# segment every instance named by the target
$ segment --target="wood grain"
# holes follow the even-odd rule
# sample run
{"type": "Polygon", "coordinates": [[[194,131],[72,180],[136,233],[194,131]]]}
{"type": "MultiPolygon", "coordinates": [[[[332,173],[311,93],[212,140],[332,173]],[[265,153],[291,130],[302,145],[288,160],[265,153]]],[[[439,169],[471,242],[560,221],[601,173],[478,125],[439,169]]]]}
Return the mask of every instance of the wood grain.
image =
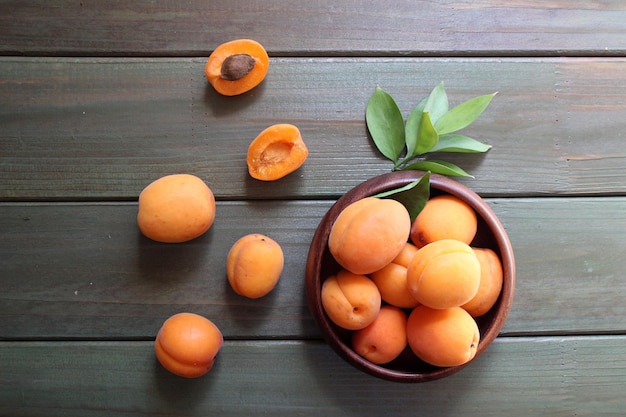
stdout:
{"type": "MultiPolygon", "coordinates": [[[[159,244],[142,237],[136,226],[136,205],[132,203],[52,204],[0,204],[0,229],[3,233],[0,249],[3,258],[0,269],[4,289],[0,294],[0,337],[4,339],[138,339],[154,337],[160,325],[169,315],[185,310],[200,313],[215,320],[228,338],[282,338],[291,339],[320,337],[306,304],[304,280],[306,257],[314,231],[332,201],[259,201],[255,202],[218,202],[216,223],[205,236],[186,244],[174,245],[159,244]],[[230,247],[240,236],[252,232],[265,233],[283,245],[286,261],[284,274],[275,290],[263,299],[250,300],[237,296],[228,286],[225,276],[225,258],[230,247]]],[[[581,197],[577,198],[539,198],[487,199],[506,229],[515,252],[517,281],[513,306],[503,330],[503,334],[542,335],[625,333],[626,329],[626,308],[623,302],[626,243],[623,238],[626,227],[626,199],[622,197],[581,197]]]]}
{"type": "Polygon", "coordinates": [[[479,120],[463,132],[494,146],[486,155],[447,155],[439,157],[455,162],[475,176],[476,180],[461,180],[484,196],[624,194],[626,185],[621,176],[625,158],[622,123],[625,106],[621,86],[626,85],[626,58],[604,59],[429,59],[407,58],[313,59],[281,58],[272,60],[270,74],[260,88],[236,99],[219,96],[208,86],[203,74],[204,59],[56,58],[1,58],[0,63],[0,94],[8,104],[0,105],[0,200],[73,200],[134,199],[145,185],[162,175],[180,172],[193,173],[205,179],[219,199],[335,198],[362,181],[390,170],[392,164],[377,153],[368,136],[363,114],[374,87],[379,84],[394,96],[405,115],[443,79],[453,105],[480,94],[500,92],[479,120]],[[281,181],[261,184],[248,176],[244,158],[250,141],[269,124],[286,122],[298,125],[311,154],[303,167],[281,181]]]}
{"type": "Polygon", "coordinates": [[[626,50],[626,32],[622,23],[626,20],[626,5],[620,0],[585,2],[570,0],[534,1],[512,1],[484,0],[468,2],[455,0],[423,1],[390,0],[370,3],[365,7],[357,0],[305,2],[294,0],[265,1],[231,0],[212,1],[190,0],[182,7],[179,2],[172,0],[160,1],[158,5],[148,0],[129,2],[49,0],[24,1],[4,0],[0,3],[0,53],[38,55],[112,55],[207,56],[219,43],[245,36],[261,41],[273,56],[389,55],[495,55],[499,56],[576,55],[623,55],[626,50]]]}
{"type": "Polygon", "coordinates": [[[622,383],[626,378],[626,360],[622,352],[626,340],[623,336],[497,339],[484,354],[462,371],[446,379],[420,384],[402,384],[380,380],[358,371],[339,359],[326,345],[318,342],[294,341],[226,341],[211,372],[200,379],[185,380],[167,373],[154,358],[152,342],[20,342],[0,343],[0,414],[16,416],[111,416],[164,415],[189,416],[210,415],[231,416],[254,415],[291,416],[378,416],[453,415],[498,417],[537,415],[595,417],[601,415],[620,415],[626,406],[622,383]]]}

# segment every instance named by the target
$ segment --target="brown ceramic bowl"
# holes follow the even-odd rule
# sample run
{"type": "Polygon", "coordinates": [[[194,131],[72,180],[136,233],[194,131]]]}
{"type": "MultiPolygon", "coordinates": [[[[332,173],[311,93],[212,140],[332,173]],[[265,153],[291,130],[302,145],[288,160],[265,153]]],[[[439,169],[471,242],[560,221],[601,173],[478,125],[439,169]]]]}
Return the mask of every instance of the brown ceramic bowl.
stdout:
{"type": "MultiPolygon", "coordinates": [[[[413,171],[399,171],[375,177],[357,186],[338,199],[322,219],[313,237],[308,256],[306,268],[306,290],[308,305],[326,341],[344,360],[366,373],[388,380],[400,382],[424,382],[445,377],[457,372],[472,362],[453,367],[435,367],[420,361],[408,348],[400,356],[390,363],[383,365],[373,364],[353,351],[350,344],[351,332],[335,325],[326,314],[321,304],[321,289],[323,281],[329,276],[337,272],[340,268],[328,250],[328,240],[331,228],[339,213],[348,205],[360,199],[402,186],[421,178],[423,172],[413,171]]],[[[460,198],[466,202],[476,211],[478,219],[478,232],[471,246],[493,249],[501,258],[503,269],[503,286],[499,299],[489,312],[477,319],[481,338],[474,360],[483,353],[498,335],[505,322],[512,303],[515,285],[515,265],[513,251],[507,235],[502,225],[488,204],[472,190],[448,177],[432,174],[430,182],[431,188],[431,196],[442,194],[450,194],[460,198]]]]}

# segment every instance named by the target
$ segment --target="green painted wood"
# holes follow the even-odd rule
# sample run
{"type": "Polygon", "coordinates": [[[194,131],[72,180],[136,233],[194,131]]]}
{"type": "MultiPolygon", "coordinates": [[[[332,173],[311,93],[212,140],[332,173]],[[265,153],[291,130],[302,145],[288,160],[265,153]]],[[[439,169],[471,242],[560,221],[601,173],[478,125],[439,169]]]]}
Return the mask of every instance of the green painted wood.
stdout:
{"type": "MultiPolygon", "coordinates": [[[[293,339],[319,337],[319,333],[305,303],[304,274],[308,247],[316,226],[333,201],[259,201],[255,202],[218,202],[216,220],[211,230],[201,238],[185,244],[170,245],[153,242],[141,236],[136,226],[136,207],[135,203],[69,204],[0,204],[0,249],[2,290],[0,294],[0,339],[151,339],[167,316],[182,311],[193,311],[214,319],[228,338],[280,338],[293,339]],[[225,261],[229,248],[239,237],[252,232],[265,233],[282,244],[286,260],[284,273],[276,289],[263,299],[249,300],[236,295],[228,286],[225,276],[225,261]]],[[[515,301],[502,333],[520,335],[625,333],[626,327],[625,284],[622,276],[625,268],[626,197],[542,198],[487,199],[507,230],[516,255],[517,281],[515,301]]]]}
{"type": "Polygon", "coordinates": [[[484,354],[459,373],[441,380],[419,384],[405,384],[383,381],[360,372],[342,361],[327,345],[317,342],[250,341],[225,343],[210,373],[198,379],[186,380],[169,374],[156,362],[151,342],[12,342],[0,344],[0,414],[15,416],[128,416],[132,415],[197,416],[215,415],[226,416],[257,415],[288,416],[389,416],[431,416],[454,415],[490,417],[539,415],[592,417],[621,415],[626,405],[622,387],[626,378],[626,359],[624,355],[625,336],[534,338],[498,338],[484,354]]]}
{"type": "Polygon", "coordinates": [[[569,55],[589,54],[600,55],[623,54],[626,50],[626,32],[622,23],[626,20],[626,6],[622,0],[606,0],[599,2],[583,2],[571,0],[502,2],[497,0],[465,1],[446,0],[434,1],[393,0],[369,3],[366,8],[358,0],[308,2],[304,4],[298,0],[265,1],[231,0],[213,1],[189,0],[183,6],[174,0],[160,1],[157,5],[147,0],[111,3],[103,0],[88,1],[48,0],[28,1],[3,0],[0,4],[0,54],[61,55],[206,55],[219,44],[235,38],[248,37],[261,41],[272,54],[291,55],[450,55],[569,55]]]}
{"type": "Polygon", "coordinates": [[[203,77],[204,59],[148,58],[0,58],[0,171],[0,200],[45,200],[134,199],[146,184],[164,174],[183,172],[196,174],[207,181],[219,199],[333,198],[371,177],[391,170],[391,163],[383,159],[371,145],[364,120],[365,105],[376,85],[380,85],[395,97],[405,114],[439,82],[445,81],[452,106],[477,95],[500,92],[478,121],[463,132],[494,146],[486,155],[445,155],[477,177],[464,181],[482,195],[495,196],[571,195],[576,194],[625,194],[626,184],[622,178],[624,162],[623,116],[626,103],[620,89],[626,82],[626,59],[448,58],[272,59],[269,76],[259,88],[239,97],[223,97],[214,92],[203,77]],[[251,140],[269,124],[286,122],[298,125],[311,152],[303,168],[280,181],[265,184],[249,178],[244,158],[251,140]]]}

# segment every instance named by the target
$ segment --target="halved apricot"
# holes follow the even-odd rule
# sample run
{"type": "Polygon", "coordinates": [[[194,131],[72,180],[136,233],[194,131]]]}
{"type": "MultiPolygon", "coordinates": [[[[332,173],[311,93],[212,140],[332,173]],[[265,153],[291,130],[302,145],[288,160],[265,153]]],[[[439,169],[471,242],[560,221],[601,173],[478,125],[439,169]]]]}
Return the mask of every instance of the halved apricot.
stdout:
{"type": "Polygon", "coordinates": [[[249,174],[256,179],[267,181],[271,181],[279,179],[289,174],[299,168],[305,161],[308,155],[308,150],[302,138],[299,130],[296,126],[289,124],[275,124],[265,129],[253,140],[249,146],[247,154],[247,162],[249,174]]]}
{"type": "Polygon", "coordinates": [[[260,84],[267,74],[269,63],[269,57],[263,46],[256,41],[249,39],[237,39],[219,45],[210,55],[205,66],[205,73],[209,82],[218,93],[227,96],[233,96],[245,93],[260,84]]]}

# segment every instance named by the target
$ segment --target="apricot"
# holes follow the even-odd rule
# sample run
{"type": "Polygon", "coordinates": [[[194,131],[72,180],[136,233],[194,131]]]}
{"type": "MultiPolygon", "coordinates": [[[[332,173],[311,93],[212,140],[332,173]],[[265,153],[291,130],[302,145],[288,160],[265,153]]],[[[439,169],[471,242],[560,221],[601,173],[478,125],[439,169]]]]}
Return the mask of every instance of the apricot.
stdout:
{"type": "Polygon", "coordinates": [[[158,360],[165,369],[181,377],[192,378],[200,377],[210,371],[213,366],[215,359],[223,344],[223,335],[214,323],[202,316],[192,313],[184,312],[173,315],[165,321],[157,334],[155,342],[155,353],[158,360]]]}
{"type": "Polygon", "coordinates": [[[218,93],[227,96],[239,95],[251,90],[263,81],[268,71],[269,65],[269,57],[264,47],[257,41],[250,39],[236,39],[219,45],[211,54],[205,66],[205,74],[209,82],[218,93]]]}
{"type": "Polygon", "coordinates": [[[409,264],[407,270],[407,284],[411,293],[419,303],[432,308],[442,309],[461,305],[472,299],[477,293],[481,277],[480,263],[473,249],[468,245],[460,241],[449,239],[444,239],[428,244],[417,251],[409,264]]]}
{"type": "Polygon", "coordinates": [[[303,165],[308,155],[308,150],[297,127],[290,124],[275,124],[263,130],[250,144],[248,150],[246,159],[249,173],[253,178],[264,181],[272,181],[277,180],[293,172],[303,165]]]}
{"type": "Polygon", "coordinates": [[[372,197],[367,197],[350,204],[342,210],[332,226],[329,237],[329,250],[338,263],[344,268],[356,274],[369,274],[381,269],[395,258],[405,246],[409,236],[411,223],[408,211],[402,204],[395,200],[372,197]]]}
{"type": "Polygon", "coordinates": [[[198,177],[188,174],[174,174],[159,178],[145,187],[139,196],[137,221],[140,231],[147,237],[159,242],[176,243],[188,241],[198,237],[205,233],[213,224],[215,217],[215,198],[210,188],[198,177]]]}
{"type": "Polygon", "coordinates": [[[407,346],[407,315],[403,310],[397,307],[385,305],[381,307],[379,313],[373,322],[364,328],[356,331],[352,334],[352,347],[355,352],[374,364],[384,364],[390,362],[401,354],[407,346]]]}
{"type": "Polygon", "coordinates": [[[430,198],[422,210],[412,223],[410,235],[412,241],[416,246],[420,248],[435,241],[445,239],[453,239],[461,241],[467,244],[471,243],[475,236],[477,231],[477,217],[475,212],[472,207],[457,197],[450,195],[441,195],[430,198]]]}
{"type": "Polygon", "coordinates": [[[462,365],[474,358],[479,344],[480,334],[476,321],[463,309],[459,307],[454,307],[446,309],[433,309],[422,305],[417,307],[410,313],[407,323],[407,334],[408,344],[415,355],[424,361],[434,366],[445,367],[462,365]]]}
{"type": "Polygon", "coordinates": [[[229,283],[234,291],[238,294],[252,299],[259,298],[266,295],[274,289],[278,282],[282,273],[284,265],[284,257],[282,249],[276,241],[267,236],[255,233],[244,236],[235,242],[227,255],[226,270],[229,283]]]}
{"type": "Polygon", "coordinates": [[[481,266],[481,274],[479,287],[475,296],[469,301],[461,306],[463,308],[474,317],[482,316],[490,310],[496,302],[500,294],[503,283],[503,270],[501,261],[498,255],[492,250],[488,248],[473,248],[481,266]]]}
{"type": "Polygon", "coordinates": [[[415,245],[407,242],[404,247],[394,260],[381,269],[369,275],[372,280],[377,286],[381,294],[382,300],[394,306],[404,308],[415,308],[419,303],[409,290],[407,280],[407,267],[410,261],[418,249],[415,245]]]}
{"type": "Polygon", "coordinates": [[[361,329],[372,323],[379,313],[381,306],[381,299],[379,291],[375,284],[367,276],[356,274],[346,270],[340,270],[338,273],[327,278],[322,285],[321,296],[322,305],[326,313],[333,322],[344,329],[353,330],[361,329]]]}

